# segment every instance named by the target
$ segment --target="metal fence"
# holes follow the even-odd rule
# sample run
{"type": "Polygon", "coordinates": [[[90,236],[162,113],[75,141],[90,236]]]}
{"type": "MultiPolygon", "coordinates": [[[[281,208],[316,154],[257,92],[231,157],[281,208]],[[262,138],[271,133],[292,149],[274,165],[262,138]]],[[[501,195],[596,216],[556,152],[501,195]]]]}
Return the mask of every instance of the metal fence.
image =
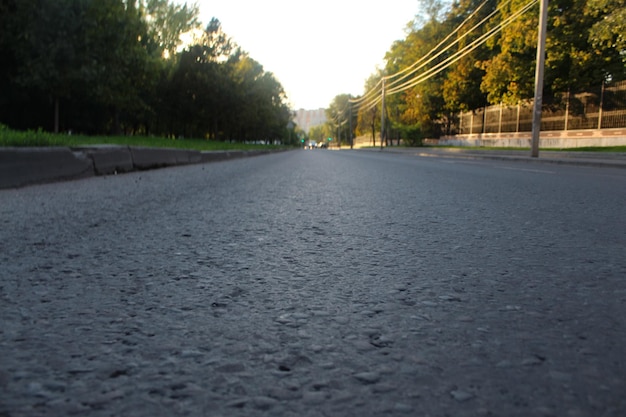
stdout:
{"type": "MultiPolygon", "coordinates": [[[[585,93],[573,94],[566,93],[556,96],[552,102],[544,104],[542,111],[541,131],[561,131],[587,129],[597,129],[620,128],[626,127],[626,81],[603,84],[585,93]]],[[[533,102],[531,101],[521,102],[516,106],[496,105],[457,114],[450,126],[450,134],[470,134],[516,132],[528,132],[532,130],[532,122],[533,102]]]]}

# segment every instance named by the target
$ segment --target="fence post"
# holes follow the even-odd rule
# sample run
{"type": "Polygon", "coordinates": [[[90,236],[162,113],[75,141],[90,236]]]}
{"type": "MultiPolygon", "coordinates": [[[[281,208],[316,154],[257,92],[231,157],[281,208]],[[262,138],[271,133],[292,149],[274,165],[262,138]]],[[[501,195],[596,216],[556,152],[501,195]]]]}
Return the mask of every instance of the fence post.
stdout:
{"type": "Polygon", "coordinates": [[[483,134],[486,133],[486,129],[487,113],[487,106],[484,107],[483,118],[482,129],[481,133],[483,134]]]}
{"type": "Polygon", "coordinates": [[[474,110],[471,111],[470,120],[470,130],[469,134],[471,135],[473,132],[473,126],[474,114],[474,110]]]}
{"type": "Polygon", "coordinates": [[[570,89],[568,89],[566,101],[565,117],[564,130],[567,131],[568,129],[569,110],[570,98],[570,89]]]}
{"type": "Polygon", "coordinates": [[[502,122],[503,108],[503,104],[501,100],[500,104],[499,121],[498,133],[500,134],[502,131],[502,122]]]}
{"type": "Polygon", "coordinates": [[[605,84],[604,80],[602,81],[601,94],[599,107],[598,122],[598,129],[601,129],[602,123],[603,103],[604,94],[605,90],[605,84]]]}
{"type": "Polygon", "coordinates": [[[516,133],[519,133],[520,121],[521,101],[518,101],[517,110],[516,128],[516,133]]]}

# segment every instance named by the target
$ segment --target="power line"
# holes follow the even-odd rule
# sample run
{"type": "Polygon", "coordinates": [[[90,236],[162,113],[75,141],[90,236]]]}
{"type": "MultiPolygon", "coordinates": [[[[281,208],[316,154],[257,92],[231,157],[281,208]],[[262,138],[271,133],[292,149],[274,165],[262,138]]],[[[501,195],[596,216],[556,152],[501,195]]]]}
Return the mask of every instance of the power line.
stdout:
{"type": "MultiPolygon", "coordinates": [[[[388,94],[395,94],[411,88],[435,75],[459,60],[474,50],[495,35],[536,4],[538,0],[530,0],[527,4],[493,28],[465,47],[427,71],[396,87],[385,92],[388,94]]],[[[396,80],[392,81],[391,85],[395,85],[426,65],[449,49],[455,44],[482,25],[489,19],[493,17],[500,9],[496,9],[474,26],[471,29],[426,62],[417,68],[414,67],[423,61],[464,25],[486,3],[484,3],[460,25],[456,29],[434,48],[423,57],[410,66],[390,76],[386,76],[382,78],[377,85],[360,98],[355,100],[349,100],[359,108],[366,107],[368,110],[382,101],[382,96],[377,96],[371,97],[373,94],[378,92],[377,88],[384,79],[390,79],[402,74],[412,68],[411,72],[396,80]],[[369,98],[366,103],[362,103],[366,98],[369,98]]],[[[510,0],[504,4],[509,4],[510,0]]]]}
{"type": "MultiPolygon", "coordinates": [[[[383,79],[391,79],[411,70],[439,48],[465,25],[487,2],[489,0],[486,0],[473,12],[454,30],[442,41],[421,58],[409,66],[392,75],[381,77],[377,84],[361,97],[350,101],[354,103],[358,103],[363,101],[372,94],[376,94],[379,90],[378,87],[383,81],[383,79]]],[[[473,31],[476,27],[480,25],[498,11],[498,9],[494,9],[494,11],[482,21],[476,25],[450,45],[442,50],[440,52],[436,57],[440,55],[461,39],[473,31]]],[[[417,69],[413,71],[397,80],[392,81],[391,85],[395,84],[417,70],[417,69]]],[[[504,5],[508,4],[511,0],[508,0],[504,5]]],[[[427,63],[431,61],[435,58],[431,58],[427,63]]],[[[418,69],[422,67],[421,65],[418,69]]]]}
{"type": "Polygon", "coordinates": [[[393,94],[401,92],[413,87],[423,82],[442,71],[468,54],[484,43],[489,39],[494,36],[536,4],[538,0],[530,0],[527,4],[502,22],[500,24],[484,34],[458,52],[439,63],[425,72],[397,87],[388,91],[387,94],[393,94]]]}
{"type": "MultiPolygon", "coordinates": [[[[486,0],[472,13],[454,30],[426,54],[421,58],[410,66],[388,77],[389,79],[400,75],[405,72],[411,71],[396,80],[392,81],[388,86],[393,86],[425,66],[441,55],[461,40],[467,36],[498,12],[498,9],[494,9],[491,13],[478,23],[475,25],[452,43],[418,67],[414,68],[430,55],[436,51],[450,39],[455,34],[486,4],[488,0],[486,0]]],[[[506,5],[512,0],[508,0],[505,4],[506,5]]]]}

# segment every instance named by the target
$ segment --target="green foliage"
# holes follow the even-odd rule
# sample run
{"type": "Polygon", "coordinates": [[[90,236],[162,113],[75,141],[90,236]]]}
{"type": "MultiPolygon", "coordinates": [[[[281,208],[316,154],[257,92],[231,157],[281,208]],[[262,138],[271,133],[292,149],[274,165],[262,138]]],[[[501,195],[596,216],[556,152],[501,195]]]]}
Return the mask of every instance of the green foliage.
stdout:
{"type": "MultiPolygon", "coordinates": [[[[470,51],[464,49],[528,5],[528,0],[486,0],[459,0],[448,3],[449,7],[436,0],[423,2],[424,13],[409,25],[406,37],[393,43],[386,55],[386,68],[366,82],[363,102],[376,104],[359,107],[357,132],[360,136],[371,132],[373,139],[380,128],[381,103],[373,100],[381,94],[380,79],[386,73],[386,118],[395,129],[400,129],[406,135],[415,133],[403,130],[400,126],[418,126],[422,137],[435,137],[446,132],[453,123],[454,114],[498,103],[513,104],[533,97],[534,91],[539,5],[534,5],[493,36],[470,51]],[[461,52],[465,54],[444,66],[448,60],[461,52]],[[487,24],[477,24],[487,18],[487,24]],[[489,17],[497,9],[497,14],[489,17]]],[[[544,100],[552,103],[565,93],[585,92],[605,81],[626,80],[626,0],[549,0],[546,64],[544,78],[544,100]]]]}
{"type": "MultiPolygon", "coordinates": [[[[381,122],[380,112],[382,105],[370,105],[366,104],[373,98],[366,99],[367,95],[363,105],[359,105],[357,114],[356,127],[355,131],[357,136],[366,135],[371,135],[373,145],[375,146],[376,136],[376,131],[380,129],[380,120],[381,122]]],[[[383,75],[380,69],[377,73],[373,74],[366,80],[365,87],[365,91],[374,91],[381,84],[383,75]]],[[[358,100],[363,100],[363,97],[359,97],[358,100]]]]}
{"type": "Polygon", "coordinates": [[[595,47],[613,48],[626,60],[626,0],[588,0],[585,14],[594,18],[589,34],[589,40],[595,47]]]}
{"type": "Polygon", "coordinates": [[[44,131],[40,128],[35,131],[31,130],[27,131],[17,131],[9,129],[6,125],[0,124],[0,146],[24,147],[26,146],[30,147],[45,146],[59,146],[63,145],[58,136],[44,131]]]}
{"type": "Polygon", "coordinates": [[[199,12],[197,5],[189,6],[187,4],[181,5],[171,3],[167,0],[147,0],[143,6],[146,21],[148,26],[147,31],[146,43],[150,53],[158,57],[165,57],[167,58],[176,56],[177,49],[181,44],[181,34],[190,32],[199,26],[198,16],[199,12]]]}
{"type": "Polygon", "coordinates": [[[336,138],[336,131],[330,124],[326,124],[311,127],[307,136],[309,140],[315,141],[318,143],[323,143],[325,142],[335,146],[337,141],[336,138]],[[328,138],[332,138],[333,140],[329,142],[328,138]]]}
{"type": "Polygon", "coordinates": [[[136,136],[93,136],[79,135],[57,134],[46,132],[41,129],[24,131],[18,131],[10,129],[5,125],[0,124],[0,147],[44,147],[57,146],[74,147],[100,145],[104,144],[109,145],[191,149],[204,151],[227,150],[243,150],[265,148],[273,146],[265,145],[211,141],[192,139],[169,139],[156,137],[136,136]]]}
{"type": "Polygon", "coordinates": [[[288,141],[291,133],[287,127],[291,116],[283,89],[275,77],[247,55],[222,31],[220,21],[214,18],[203,30],[199,27],[197,6],[180,5],[168,0],[1,0],[0,5],[0,58],[4,64],[0,68],[0,122],[25,130],[42,126],[45,130],[70,131],[92,134],[154,134],[167,137],[194,137],[227,141],[288,141]],[[183,34],[194,41],[182,47],[181,38],[183,34]]]}
{"type": "MultiPolygon", "coordinates": [[[[351,133],[350,130],[351,125],[354,129],[355,121],[354,119],[355,115],[351,111],[350,95],[345,94],[336,96],[325,111],[327,120],[325,128],[326,137],[331,137],[336,138],[336,144],[349,143],[351,133]],[[350,117],[353,117],[352,125],[350,121],[350,117]]],[[[354,137],[354,132],[352,132],[352,137],[354,137]]]]}
{"type": "Polygon", "coordinates": [[[415,147],[423,145],[423,140],[427,137],[424,133],[420,126],[416,125],[400,125],[396,127],[399,130],[400,136],[405,142],[407,146],[415,147]]]}
{"type": "MultiPolygon", "coordinates": [[[[490,57],[480,63],[481,67],[485,72],[480,87],[487,96],[489,103],[499,103],[514,104],[525,98],[532,97],[534,90],[534,65],[536,54],[538,19],[538,4],[531,11],[523,14],[506,27],[501,32],[490,45],[492,52],[490,57]]],[[[501,12],[501,18],[496,24],[511,16],[525,4],[527,0],[513,0],[509,2],[504,0],[499,0],[498,7],[501,12]]]]}

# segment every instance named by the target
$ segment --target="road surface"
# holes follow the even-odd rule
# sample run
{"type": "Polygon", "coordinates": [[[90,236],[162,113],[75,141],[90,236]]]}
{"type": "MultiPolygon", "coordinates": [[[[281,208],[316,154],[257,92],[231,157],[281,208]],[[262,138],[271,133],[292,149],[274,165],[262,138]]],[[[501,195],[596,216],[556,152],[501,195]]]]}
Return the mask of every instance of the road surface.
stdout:
{"type": "Polygon", "coordinates": [[[392,416],[623,416],[626,412],[626,176],[625,170],[513,162],[446,160],[375,152],[303,150],[226,162],[172,168],[0,191],[0,416],[392,416]]]}

